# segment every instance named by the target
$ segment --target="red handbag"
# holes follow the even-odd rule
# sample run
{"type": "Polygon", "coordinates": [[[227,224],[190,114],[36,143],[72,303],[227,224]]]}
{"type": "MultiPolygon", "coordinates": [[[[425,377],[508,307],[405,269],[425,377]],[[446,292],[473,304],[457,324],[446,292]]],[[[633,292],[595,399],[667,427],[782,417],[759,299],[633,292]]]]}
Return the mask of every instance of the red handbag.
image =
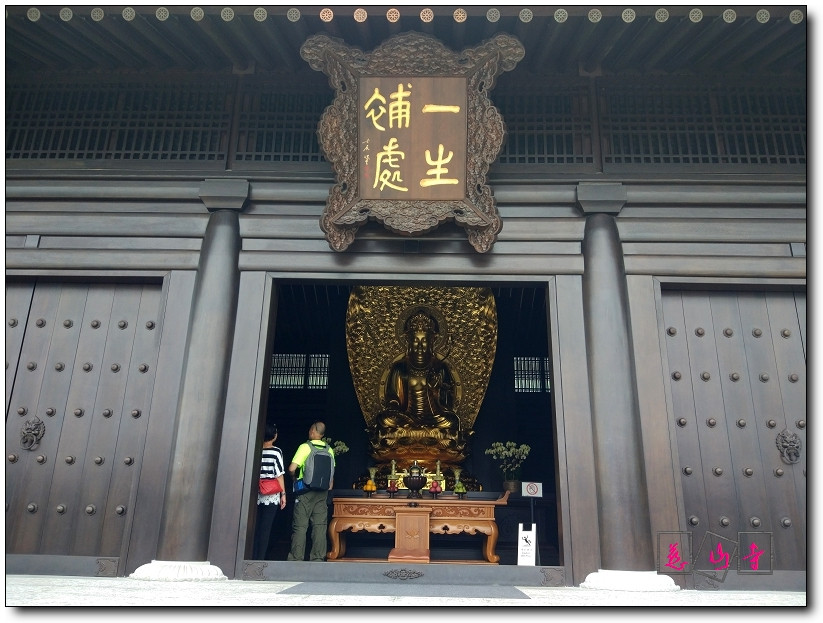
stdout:
{"type": "Polygon", "coordinates": [[[272,495],[283,491],[278,478],[268,478],[264,479],[259,479],[259,491],[261,495],[272,495]]]}

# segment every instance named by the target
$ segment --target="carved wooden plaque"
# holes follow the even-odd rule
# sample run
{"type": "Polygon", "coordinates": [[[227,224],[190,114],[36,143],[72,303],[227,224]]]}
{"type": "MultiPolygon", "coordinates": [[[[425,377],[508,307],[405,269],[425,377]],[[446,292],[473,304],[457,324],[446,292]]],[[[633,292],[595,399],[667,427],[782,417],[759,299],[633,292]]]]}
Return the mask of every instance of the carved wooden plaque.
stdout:
{"type": "Polygon", "coordinates": [[[485,177],[502,146],[505,130],[501,116],[487,96],[500,72],[512,70],[525,53],[520,41],[504,33],[476,47],[456,54],[430,35],[415,32],[394,36],[369,54],[322,34],[311,37],[301,46],[301,55],[313,69],[326,73],[337,96],[321,117],[318,132],[321,148],[334,169],[337,183],[332,187],[320,223],[332,250],[343,251],[352,243],[359,227],[373,219],[399,235],[416,236],[430,231],[450,220],[464,228],[473,247],[479,252],[489,251],[503,225],[485,177]]]}

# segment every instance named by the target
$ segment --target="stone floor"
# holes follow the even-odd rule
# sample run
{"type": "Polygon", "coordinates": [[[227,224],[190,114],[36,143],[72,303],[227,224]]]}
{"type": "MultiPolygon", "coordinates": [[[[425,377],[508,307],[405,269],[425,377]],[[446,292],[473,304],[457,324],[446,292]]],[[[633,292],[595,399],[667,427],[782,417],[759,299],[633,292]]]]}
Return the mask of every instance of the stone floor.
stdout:
{"type": "MultiPolygon", "coordinates": [[[[359,582],[296,582],[223,580],[201,581],[149,581],[123,577],[114,578],[36,575],[7,575],[5,585],[5,605],[11,608],[46,606],[104,607],[119,606],[202,607],[225,606],[281,607],[298,606],[396,607],[455,606],[466,608],[474,619],[477,615],[475,608],[495,606],[582,607],[652,606],[678,609],[683,607],[704,606],[716,607],[789,606],[806,607],[806,592],[723,591],[683,590],[671,592],[656,592],[524,586],[486,585],[382,585],[359,582]]],[[[5,611],[30,620],[36,612],[27,608],[5,611]]],[[[807,613],[810,609],[784,612],[778,616],[807,613]]],[[[449,611],[450,620],[460,614],[449,611]]],[[[44,612],[43,616],[54,616],[54,612],[44,612]]],[[[404,613],[395,609],[393,617],[404,613]]]]}

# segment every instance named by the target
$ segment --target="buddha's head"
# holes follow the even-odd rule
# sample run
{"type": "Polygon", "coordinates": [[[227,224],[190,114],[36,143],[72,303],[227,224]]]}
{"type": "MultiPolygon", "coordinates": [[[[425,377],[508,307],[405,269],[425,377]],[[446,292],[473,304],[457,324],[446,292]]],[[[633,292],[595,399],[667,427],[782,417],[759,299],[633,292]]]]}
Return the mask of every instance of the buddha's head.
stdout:
{"type": "Polygon", "coordinates": [[[422,364],[428,362],[431,358],[434,341],[438,333],[437,321],[430,315],[422,311],[419,311],[408,318],[405,327],[405,333],[408,340],[409,354],[417,364],[422,364]]]}

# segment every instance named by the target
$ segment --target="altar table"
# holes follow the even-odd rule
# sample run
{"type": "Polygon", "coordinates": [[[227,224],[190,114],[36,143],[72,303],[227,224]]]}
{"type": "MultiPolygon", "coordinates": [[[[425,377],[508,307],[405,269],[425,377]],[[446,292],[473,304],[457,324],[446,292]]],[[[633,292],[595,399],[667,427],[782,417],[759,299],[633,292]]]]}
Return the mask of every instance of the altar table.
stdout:
{"type": "Polygon", "coordinates": [[[429,562],[429,534],[485,534],[483,550],[484,562],[497,564],[500,557],[494,553],[499,533],[495,518],[495,507],[507,504],[510,491],[506,491],[502,497],[495,499],[469,498],[459,499],[453,495],[442,497],[407,498],[407,492],[402,490],[393,499],[386,494],[374,494],[371,498],[353,497],[337,497],[333,499],[334,510],[328,529],[331,547],[326,560],[339,561],[345,554],[347,532],[395,533],[395,547],[389,554],[388,561],[429,562]]]}

